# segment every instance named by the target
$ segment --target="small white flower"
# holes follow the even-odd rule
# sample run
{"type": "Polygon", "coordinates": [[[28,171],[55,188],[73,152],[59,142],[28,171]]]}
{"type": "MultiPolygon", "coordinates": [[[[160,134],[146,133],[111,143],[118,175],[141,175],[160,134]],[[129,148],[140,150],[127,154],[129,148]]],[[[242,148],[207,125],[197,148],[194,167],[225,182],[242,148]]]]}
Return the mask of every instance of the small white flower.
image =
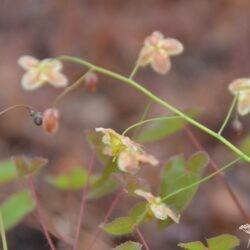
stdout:
{"type": "MultiPolygon", "coordinates": [[[[243,225],[242,225],[238,228],[248,234],[250,234],[250,224],[245,224],[243,225]]],[[[250,237],[248,243],[247,248],[248,248],[250,244],[250,237]]]]}
{"type": "Polygon", "coordinates": [[[146,192],[140,189],[138,189],[134,191],[137,195],[142,197],[146,199],[148,201],[149,205],[150,208],[155,217],[156,218],[160,220],[166,220],[169,216],[174,222],[179,223],[180,216],[181,215],[177,214],[164,203],[163,203],[161,198],[153,195],[149,192],[146,192]]]}
{"type": "Polygon", "coordinates": [[[250,114],[250,79],[248,78],[239,78],[230,83],[228,88],[231,93],[238,96],[237,105],[237,110],[239,114],[243,116],[248,114],[249,112],[250,114]]]}
{"type": "Polygon", "coordinates": [[[62,64],[59,60],[53,59],[45,59],[40,61],[37,59],[31,56],[26,55],[28,56],[23,56],[19,58],[18,63],[26,72],[23,76],[21,81],[22,87],[26,90],[34,90],[42,86],[47,83],[49,83],[55,87],[65,87],[68,83],[68,81],[64,74],[61,73],[62,68],[62,64]]]}
{"type": "Polygon", "coordinates": [[[138,144],[127,137],[119,134],[112,129],[96,128],[96,131],[103,133],[102,141],[104,145],[103,154],[110,156],[117,157],[117,161],[118,167],[121,171],[133,174],[137,172],[140,168],[139,164],[142,163],[149,164],[155,167],[158,163],[158,160],[153,156],[145,153],[141,145],[138,144]]]}
{"type": "Polygon", "coordinates": [[[182,44],[177,40],[172,38],[164,38],[163,34],[162,33],[158,31],[154,31],[150,36],[145,39],[143,48],[141,50],[139,56],[139,65],[143,67],[149,65],[149,63],[155,72],[162,74],[166,74],[170,69],[171,65],[170,60],[170,56],[174,56],[179,54],[183,52],[184,49],[182,44]]]}

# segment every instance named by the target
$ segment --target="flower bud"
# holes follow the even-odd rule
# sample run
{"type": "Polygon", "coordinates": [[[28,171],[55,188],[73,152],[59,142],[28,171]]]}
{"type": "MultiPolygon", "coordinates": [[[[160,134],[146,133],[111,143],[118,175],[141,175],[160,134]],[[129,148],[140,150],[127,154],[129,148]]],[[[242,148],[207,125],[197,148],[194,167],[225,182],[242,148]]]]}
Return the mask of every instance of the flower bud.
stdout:
{"type": "Polygon", "coordinates": [[[59,127],[59,112],[58,110],[54,108],[51,108],[46,110],[45,111],[43,115],[43,127],[45,131],[51,134],[56,133],[59,127]]]}
{"type": "Polygon", "coordinates": [[[95,92],[97,90],[98,78],[97,74],[95,72],[91,71],[89,72],[88,72],[85,78],[85,81],[87,89],[91,92],[95,92]]]}

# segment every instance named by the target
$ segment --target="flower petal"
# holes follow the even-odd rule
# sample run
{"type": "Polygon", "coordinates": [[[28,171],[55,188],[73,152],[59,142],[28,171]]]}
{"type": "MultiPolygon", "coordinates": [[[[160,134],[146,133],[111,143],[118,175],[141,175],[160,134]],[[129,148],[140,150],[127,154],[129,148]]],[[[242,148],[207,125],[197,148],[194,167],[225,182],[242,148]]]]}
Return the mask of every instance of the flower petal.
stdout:
{"type": "Polygon", "coordinates": [[[139,196],[143,197],[145,199],[150,203],[153,203],[155,201],[156,197],[154,196],[149,192],[144,192],[146,191],[139,189],[137,189],[133,192],[139,196]]]}
{"type": "Polygon", "coordinates": [[[177,55],[183,52],[184,48],[181,42],[180,43],[177,39],[169,38],[165,38],[167,39],[162,39],[162,40],[159,45],[159,47],[160,47],[165,50],[168,55],[177,55]]]}
{"type": "Polygon", "coordinates": [[[159,50],[154,54],[154,58],[153,58],[151,63],[152,67],[156,72],[161,74],[165,74],[170,70],[171,64],[168,56],[163,50],[159,50]]]}
{"type": "Polygon", "coordinates": [[[39,73],[35,71],[28,71],[28,72],[24,74],[21,80],[22,87],[26,90],[31,91],[36,89],[42,86],[43,85],[43,81],[39,78],[39,73]]]}
{"type": "Polygon", "coordinates": [[[143,154],[137,154],[137,160],[141,161],[140,162],[149,164],[153,166],[155,166],[159,164],[159,162],[153,155],[143,154]]]}
{"type": "Polygon", "coordinates": [[[144,46],[141,50],[139,56],[138,62],[141,67],[143,67],[147,65],[152,61],[155,51],[155,49],[151,46],[144,46]]]}
{"type": "Polygon", "coordinates": [[[249,91],[250,89],[250,79],[248,78],[241,78],[237,79],[233,81],[229,84],[228,88],[231,93],[235,95],[245,91],[249,91]]]}
{"type": "Polygon", "coordinates": [[[47,81],[53,85],[55,87],[66,87],[68,83],[68,81],[67,77],[63,74],[59,72],[55,71],[53,72],[48,75],[47,76],[47,81]]]}
{"type": "Polygon", "coordinates": [[[167,211],[166,210],[166,206],[162,203],[158,204],[152,203],[150,206],[150,208],[156,218],[160,220],[163,220],[167,219],[168,215],[167,211]]]}
{"type": "Polygon", "coordinates": [[[18,59],[18,63],[22,68],[26,70],[30,70],[31,68],[38,67],[39,65],[39,60],[32,56],[26,55],[27,56],[23,56],[18,59]]]}
{"type": "Polygon", "coordinates": [[[138,160],[137,160],[135,155],[132,153],[128,151],[125,150],[121,152],[118,157],[118,163],[117,161],[118,167],[121,171],[133,174],[137,172],[139,169],[138,160]]]}
{"type": "Polygon", "coordinates": [[[176,214],[173,210],[168,207],[163,203],[152,203],[150,206],[150,208],[152,211],[154,215],[157,219],[164,220],[168,218],[166,217],[170,217],[174,222],[179,223],[180,215],[176,214]]]}
{"type": "Polygon", "coordinates": [[[50,70],[60,71],[63,67],[62,63],[59,60],[51,58],[46,58],[48,59],[45,59],[41,61],[41,65],[46,67],[50,68],[50,70]]]}
{"type": "Polygon", "coordinates": [[[154,31],[151,35],[146,38],[144,42],[145,45],[149,45],[156,46],[164,37],[164,36],[161,32],[157,31],[154,31]]]}
{"type": "Polygon", "coordinates": [[[243,116],[249,113],[250,113],[250,91],[246,91],[242,93],[241,92],[238,98],[238,102],[237,106],[238,112],[241,116],[243,116]]]}

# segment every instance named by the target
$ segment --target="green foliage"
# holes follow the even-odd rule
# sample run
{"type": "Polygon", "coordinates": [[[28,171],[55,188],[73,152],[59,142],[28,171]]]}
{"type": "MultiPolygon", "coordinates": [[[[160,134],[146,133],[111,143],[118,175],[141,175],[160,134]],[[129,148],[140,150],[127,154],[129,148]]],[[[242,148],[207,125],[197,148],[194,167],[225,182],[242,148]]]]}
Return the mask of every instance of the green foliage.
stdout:
{"type": "MultiPolygon", "coordinates": [[[[65,173],[55,176],[48,176],[46,179],[47,183],[48,182],[56,188],[60,190],[66,191],[69,190],[80,190],[84,187],[86,186],[87,176],[88,174],[86,170],[82,167],[76,167],[78,168],[73,168],[65,173]]],[[[94,174],[89,177],[89,182],[90,188],[88,194],[88,199],[94,199],[99,198],[108,194],[115,191],[117,188],[117,182],[111,179],[103,178],[103,176],[100,176],[96,174],[94,174]]]]}
{"type": "Polygon", "coordinates": [[[227,234],[223,234],[223,235],[218,236],[208,239],[207,238],[207,243],[208,247],[207,247],[202,243],[199,241],[192,242],[186,243],[180,243],[177,245],[185,249],[192,250],[208,250],[206,249],[213,250],[231,250],[238,246],[240,242],[238,238],[232,235],[227,234]]]}
{"type": "Polygon", "coordinates": [[[50,176],[45,179],[50,183],[50,184],[59,189],[64,190],[78,190],[83,188],[86,184],[87,176],[87,172],[84,168],[80,167],[76,168],[73,168],[65,173],[55,176],[50,176]]]}
{"type": "MultiPolygon", "coordinates": [[[[141,143],[150,142],[166,138],[167,137],[182,130],[187,123],[185,120],[180,117],[176,118],[170,119],[155,121],[156,122],[151,122],[150,125],[145,127],[138,137],[138,141],[141,143]]],[[[190,115],[190,117],[197,117],[199,113],[199,111],[197,110],[193,110],[188,112],[187,111],[187,115],[190,115]]]]}
{"type": "Polygon", "coordinates": [[[147,203],[146,202],[143,202],[136,204],[131,210],[129,214],[129,216],[134,222],[134,224],[138,225],[143,222],[143,221],[145,218],[148,211],[147,203]]]}
{"type": "Polygon", "coordinates": [[[9,161],[4,161],[0,163],[0,183],[6,183],[15,179],[18,177],[17,174],[17,172],[15,166],[12,161],[8,160],[9,161]]]}
{"type": "Polygon", "coordinates": [[[88,198],[91,199],[96,199],[102,197],[111,193],[117,190],[118,186],[117,182],[116,181],[112,179],[109,179],[103,182],[99,183],[99,185],[95,185],[94,186],[95,182],[93,182],[93,186],[92,184],[88,193],[88,198]]]}
{"type": "Polygon", "coordinates": [[[140,250],[142,249],[142,245],[140,243],[131,241],[126,241],[128,242],[123,243],[120,245],[112,249],[115,250],[140,250]]]}
{"type": "MultiPolygon", "coordinates": [[[[200,180],[202,176],[202,172],[206,166],[209,160],[207,154],[204,152],[198,152],[193,154],[187,162],[182,155],[178,155],[170,159],[164,167],[161,178],[160,195],[162,198],[182,188],[192,184],[200,180]]],[[[165,201],[167,205],[171,207],[176,209],[180,214],[186,208],[193,198],[199,186],[195,186],[188,189],[174,196],[169,198],[165,201]]],[[[164,221],[159,223],[160,228],[169,223],[169,220],[164,221]]]]}
{"type": "Polygon", "coordinates": [[[48,160],[44,158],[40,157],[29,158],[25,156],[21,155],[20,156],[16,156],[12,157],[15,164],[18,175],[18,176],[22,178],[25,177],[30,174],[34,174],[36,173],[43,167],[48,163],[48,160]]]}
{"type": "Polygon", "coordinates": [[[143,221],[146,216],[148,209],[146,205],[146,203],[137,203],[134,208],[132,208],[127,217],[121,217],[116,219],[109,223],[102,226],[103,230],[107,233],[114,235],[125,235],[133,232],[134,228],[134,226],[138,225],[143,222],[143,221]]]}
{"type": "Polygon", "coordinates": [[[5,230],[7,230],[18,224],[25,216],[34,210],[35,206],[35,204],[33,200],[29,191],[28,190],[24,190],[14,194],[9,197],[5,202],[0,205],[0,208],[2,213],[5,230]]]}
{"type": "Polygon", "coordinates": [[[130,217],[121,217],[119,218],[118,218],[109,223],[102,226],[102,229],[107,233],[118,236],[118,235],[122,235],[132,233],[134,229],[134,220],[130,217]]]}

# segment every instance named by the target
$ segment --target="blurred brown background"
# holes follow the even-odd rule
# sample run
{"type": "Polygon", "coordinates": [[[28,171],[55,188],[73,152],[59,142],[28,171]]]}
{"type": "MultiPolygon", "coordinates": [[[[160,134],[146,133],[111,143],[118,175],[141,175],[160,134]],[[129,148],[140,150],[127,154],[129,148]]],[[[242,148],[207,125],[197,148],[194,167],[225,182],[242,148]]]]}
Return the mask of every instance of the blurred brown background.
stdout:
{"type": "MultiPolygon", "coordinates": [[[[196,107],[203,107],[203,112],[199,120],[214,130],[218,130],[225,116],[232,99],[227,89],[228,84],[235,78],[249,76],[250,68],[249,56],[250,52],[250,2],[246,0],[129,0],[125,1],[119,0],[81,0],[0,0],[0,104],[1,110],[13,104],[22,103],[31,104],[41,111],[50,106],[53,100],[62,91],[48,86],[32,92],[26,92],[21,88],[20,81],[23,72],[17,64],[17,58],[28,53],[39,58],[53,57],[63,54],[78,56],[125,75],[129,74],[133,67],[145,37],[155,30],[161,31],[165,36],[179,39],[184,45],[185,51],[182,55],[172,58],[172,68],[169,74],[163,77],[156,74],[148,67],[140,70],[136,76],[136,80],[172,104],[181,109],[196,107]]],[[[88,161],[90,152],[85,139],[84,129],[99,127],[111,127],[120,131],[138,120],[147,102],[147,98],[133,89],[109,78],[101,77],[97,93],[88,93],[81,87],[66,97],[60,104],[61,118],[61,130],[53,137],[47,135],[29,119],[24,111],[17,110],[0,117],[0,142],[1,160],[18,153],[48,157],[50,162],[47,172],[55,173],[62,169],[77,165],[85,165],[88,161]]],[[[174,225],[161,232],[157,232],[154,225],[144,226],[143,231],[151,249],[174,250],[179,242],[201,240],[223,233],[231,233],[237,235],[242,241],[242,249],[246,248],[247,235],[238,231],[239,225],[246,223],[233,203],[230,197],[218,180],[214,179],[201,187],[197,196],[184,214],[180,225],[174,225]]],[[[37,180],[37,187],[48,217],[54,222],[58,220],[64,231],[74,231],[74,216],[78,210],[80,194],[63,194],[44,184],[42,178],[37,180]],[[65,204],[65,199],[69,199],[70,206],[65,204]]],[[[183,152],[187,156],[195,151],[185,133],[179,133],[156,145],[145,145],[149,150],[162,160],[167,160],[171,155],[183,152]]],[[[249,215],[249,175],[248,165],[242,164],[226,172],[226,178],[249,215]]],[[[83,228],[83,238],[91,235],[101,221],[112,199],[112,195],[99,201],[90,201],[83,228]]],[[[212,157],[220,166],[233,156],[224,146],[195,129],[193,130],[212,157]]],[[[13,245],[9,250],[47,249],[44,243],[33,247],[39,241],[35,236],[28,239],[22,236],[27,229],[19,227],[8,234],[13,245]],[[21,246],[26,242],[28,246],[21,246]]],[[[223,134],[236,144],[249,132],[249,116],[241,120],[244,132],[238,133],[229,125],[223,134]]],[[[83,74],[85,69],[66,63],[65,72],[72,82],[83,74]]],[[[100,245],[99,249],[111,249],[115,242],[123,242],[125,238],[112,239],[104,235],[103,239],[109,247],[100,245]]],[[[126,214],[128,204],[125,197],[112,217],[126,214]]],[[[169,114],[162,108],[154,104],[148,116],[155,116],[169,114]]],[[[149,172],[151,185],[156,185],[155,177],[158,173],[149,172]]],[[[70,249],[65,246],[58,249],[70,249]]]]}

